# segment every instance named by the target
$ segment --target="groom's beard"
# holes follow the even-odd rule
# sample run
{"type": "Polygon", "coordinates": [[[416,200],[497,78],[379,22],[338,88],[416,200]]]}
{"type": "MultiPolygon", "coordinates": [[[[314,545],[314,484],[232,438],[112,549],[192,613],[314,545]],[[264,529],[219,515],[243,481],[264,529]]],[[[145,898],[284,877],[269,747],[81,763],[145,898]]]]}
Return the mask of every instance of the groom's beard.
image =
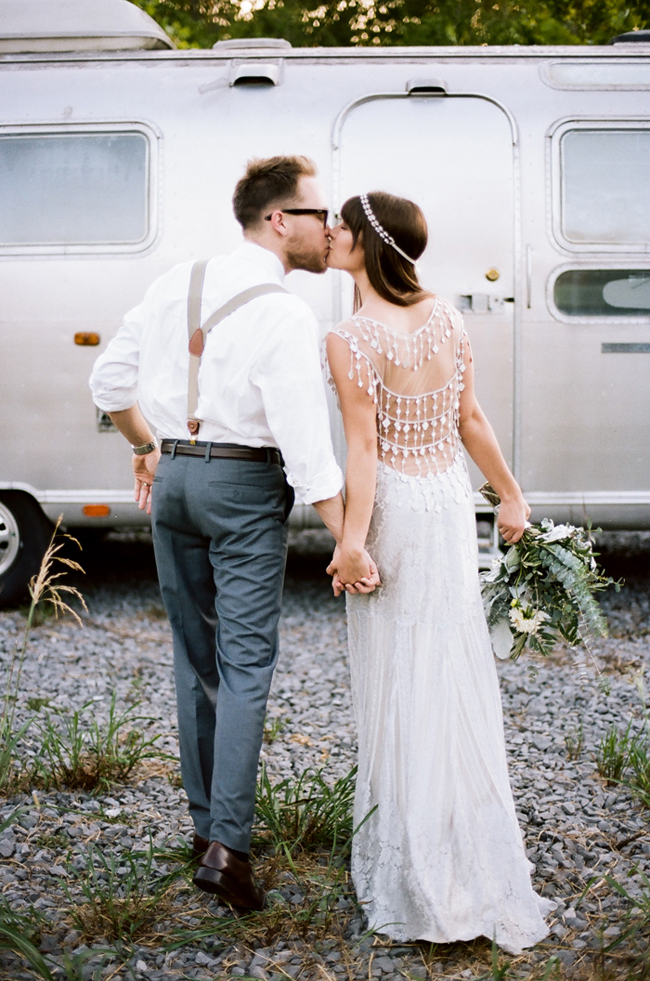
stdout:
{"type": "Polygon", "coordinates": [[[327,257],[329,253],[329,248],[321,246],[317,248],[313,247],[309,248],[296,242],[295,246],[291,245],[287,248],[286,254],[286,258],[293,270],[302,270],[314,273],[324,273],[327,268],[327,257]]]}

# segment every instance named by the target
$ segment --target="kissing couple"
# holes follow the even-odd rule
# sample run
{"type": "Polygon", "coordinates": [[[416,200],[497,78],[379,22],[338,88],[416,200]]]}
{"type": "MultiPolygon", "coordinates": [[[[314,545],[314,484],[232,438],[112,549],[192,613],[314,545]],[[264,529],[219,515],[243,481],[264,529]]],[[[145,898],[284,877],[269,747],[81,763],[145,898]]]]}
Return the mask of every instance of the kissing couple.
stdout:
{"type": "Polygon", "coordinates": [[[339,224],[329,225],[328,203],[312,161],[299,155],[251,161],[234,191],[233,206],[245,240],[231,255],[177,265],[155,281],[96,362],[90,382],[95,404],[107,413],[132,446],[136,501],[151,514],[156,561],[163,601],[172,627],[182,779],[195,829],[196,886],[242,909],[261,910],[266,902],[249,857],[258,765],[268,694],[278,654],[278,632],[289,517],[295,492],[315,509],[337,542],[329,571],[335,594],[346,593],[353,703],[358,727],[359,763],[355,800],[352,877],[370,927],[399,942],[425,940],[440,943],[486,936],[514,954],[548,934],[543,916],[553,905],[535,895],[509,783],[498,682],[480,595],[474,510],[463,446],[500,496],[499,530],[508,543],[519,540],[530,511],[475,397],[471,348],[457,309],[419,283],[416,262],[427,246],[427,223],[417,204],[379,191],[346,200],[339,224]],[[355,280],[355,314],[327,334],[328,371],[342,412],[348,451],[345,481],[333,453],[314,313],[283,286],[284,276],[297,268],[321,275],[328,267],[344,270],[355,280]]]}

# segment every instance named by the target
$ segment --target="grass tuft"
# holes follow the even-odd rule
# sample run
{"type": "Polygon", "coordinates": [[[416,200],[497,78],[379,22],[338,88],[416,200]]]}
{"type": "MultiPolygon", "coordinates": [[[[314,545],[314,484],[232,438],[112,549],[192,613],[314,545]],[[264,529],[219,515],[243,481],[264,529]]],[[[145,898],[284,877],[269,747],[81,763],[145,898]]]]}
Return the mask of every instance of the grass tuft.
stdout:
{"type": "MultiPolygon", "coordinates": [[[[53,981],[52,976],[46,961],[36,946],[38,939],[38,925],[35,921],[33,916],[29,916],[12,909],[4,895],[0,895],[0,952],[5,951],[17,954],[22,957],[37,974],[46,981],[53,981]]],[[[5,820],[0,823],[0,834],[6,830],[20,814],[20,810],[16,809],[5,820]]]]}
{"type": "Polygon", "coordinates": [[[84,939],[93,941],[99,938],[109,941],[131,942],[156,933],[154,925],[166,912],[175,875],[163,874],[157,868],[152,841],[145,853],[122,853],[118,864],[113,857],[104,855],[100,850],[91,847],[87,853],[85,869],[76,872],[76,885],[81,895],[81,902],[67,889],[71,905],[71,919],[84,939]]]}
{"type": "Polygon", "coordinates": [[[284,729],[286,725],[286,721],[279,717],[276,717],[271,721],[269,725],[264,724],[263,739],[266,744],[272,744],[278,737],[284,729]]]}
{"type": "Polygon", "coordinates": [[[161,734],[148,737],[144,729],[145,724],[150,725],[155,719],[134,713],[139,703],[121,712],[116,708],[116,695],[112,694],[107,723],[101,725],[89,710],[95,704],[92,700],[70,714],[60,714],[56,722],[48,712],[38,725],[42,736],[39,781],[46,787],[99,791],[128,779],[136,767],[146,760],[157,758],[171,758],[155,745],[161,734]]]}
{"type": "Polygon", "coordinates": [[[67,539],[79,545],[78,541],[69,535],[59,533],[61,518],[58,519],[37,575],[30,582],[29,589],[31,600],[26,612],[26,624],[21,638],[16,642],[10,659],[0,717],[0,792],[7,794],[23,789],[30,781],[32,774],[30,770],[25,768],[18,755],[18,747],[33,722],[33,716],[17,726],[15,716],[24,661],[32,629],[42,621],[43,611],[48,611],[56,617],[68,613],[81,625],[79,614],[68,604],[68,599],[74,598],[86,609],[85,601],[77,589],[59,582],[68,569],[83,573],[82,567],[75,561],[64,557],[59,554],[67,539]],[[65,566],[63,571],[56,572],[58,564],[65,566]],[[57,543],[57,537],[64,540],[57,543]]]}
{"type": "Polygon", "coordinates": [[[622,779],[630,764],[630,751],[637,737],[630,735],[631,722],[623,733],[613,724],[598,745],[596,753],[596,765],[598,772],[602,778],[611,783],[619,783],[622,779]]]}
{"type": "Polygon", "coordinates": [[[271,784],[266,768],[262,769],[261,777],[258,783],[256,804],[257,824],[254,844],[263,847],[271,846],[275,852],[291,856],[299,852],[327,849],[345,856],[349,853],[353,832],[352,809],[356,771],[356,766],[348,774],[340,778],[330,787],[323,777],[323,770],[306,769],[294,782],[288,778],[275,785],[271,784]]]}

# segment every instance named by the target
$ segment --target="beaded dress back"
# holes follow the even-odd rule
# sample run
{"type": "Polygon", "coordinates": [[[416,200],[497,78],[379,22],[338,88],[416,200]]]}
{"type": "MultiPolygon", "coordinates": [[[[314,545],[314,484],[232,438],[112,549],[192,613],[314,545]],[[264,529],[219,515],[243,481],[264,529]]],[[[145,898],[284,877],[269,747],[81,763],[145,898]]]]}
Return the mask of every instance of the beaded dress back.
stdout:
{"type": "Polygon", "coordinates": [[[444,300],[435,297],[429,319],[418,329],[408,334],[358,314],[339,325],[332,332],[345,339],[350,348],[351,361],[349,377],[367,390],[377,405],[378,459],[388,467],[406,475],[420,477],[436,476],[447,471],[457,458],[460,449],[459,426],[459,399],[463,388],[464,356],[466,339],[459,313],[444,300]]]}

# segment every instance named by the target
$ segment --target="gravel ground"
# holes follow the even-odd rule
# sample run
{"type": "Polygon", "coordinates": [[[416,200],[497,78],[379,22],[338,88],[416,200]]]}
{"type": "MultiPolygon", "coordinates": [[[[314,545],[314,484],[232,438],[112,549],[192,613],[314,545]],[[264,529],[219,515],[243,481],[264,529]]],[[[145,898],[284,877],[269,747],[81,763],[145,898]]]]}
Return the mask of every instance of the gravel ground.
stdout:
{"type": "MultiPolygon", "coordinates": [[[[522,957],[510,959],[509,976],[540,977],[551,955],[559,958],[555,970],[563,977],[642,977],[645,939],[627,940],[605,957],[602,950],[620,935],[630,903],[612,884],[616,880],[632,897],[650,889],[650,840],[648,814],[618,785],[606,785],[596,772],[593,754],[611,725],[640,731],[646,717],[650,661],[650,533],[602,535],[603,559],[610,574],[626,578],[624,589],[603,599],[612,633],[580,658],[561,648],[545,661],[499,662],[511,779],[537,890],[558,902],[550,939],[522,957]]],[[[94,699],[90,712],[104,720],[114,692],[119,708],[139,703],[138,712],[155,719],[148,731],[160,733],[159,747],[175,755],[177,747],[170,633],[160,604],[151,549],[146,535],[132,535],[87,545],[82,561],[89,573],[81,585],[89,607],[81,629],[69,619],[47,620],[33,632],[24,667],[17,713],[21,718],[47,699],[46,711],[70,712],[94,699]]],[[[70,918],[71,902],[80,902],[76,873],[83,869],[92,843],[128,871],[128,855],[147,848],[150,834],[157,849],[168,849],[192,833],[174,762],[151,760],[128,783],[114,786],[108,795],[41,790],[0,801],[0,820],[19,805],[22,815],[0,837],[0,887],[15,910],[36,909],[43,917],[41,949],[62,965],[66,956],[89,948],[70,918]]],[[[474,978],[490,974],[490,945],[481,939],[471,944],[392,946],[363,934],[363,918],[349,889],[338,898],[338,925],[316,942],[249,934],[233,943],[220,937],[216,918],[214,935],[170,949],[161,937],[179,923],[190,928],[227,912],[186,886],[178,891],[154,938],[131,947],[127,966],[118,959],[104,965],[102,977],[159,979],[243,977],[264,978],[474,978]]],[[[329,782],[347,773],[354,762],[355,738],[350,702],[343,601],[334,601],[322,571],[328,541],[320,532],[303,532],[293,537],[281,630],[281,654],[269,706],[269,738],[262,755],[273,782],[313,766],[324,767],[329,782]]],[[[4,666],[25,621],[24,611],[0,612],[0,650],[4,666]]],[[[8,955],[0,963],[0,977],[23,978],[18,962],[8,955]]],[[[294,882],[281,894],[298,907],[304,898],[294,882]]],[[[158,856],[156,869],[161,875],[175,864],[172,852],[167,865],[158,856]]],[[[90,959],[78,976],[80,980],[94,976],[90,959]]],[[[96,937],[97,950],[107,946],[96,937]]]]}

